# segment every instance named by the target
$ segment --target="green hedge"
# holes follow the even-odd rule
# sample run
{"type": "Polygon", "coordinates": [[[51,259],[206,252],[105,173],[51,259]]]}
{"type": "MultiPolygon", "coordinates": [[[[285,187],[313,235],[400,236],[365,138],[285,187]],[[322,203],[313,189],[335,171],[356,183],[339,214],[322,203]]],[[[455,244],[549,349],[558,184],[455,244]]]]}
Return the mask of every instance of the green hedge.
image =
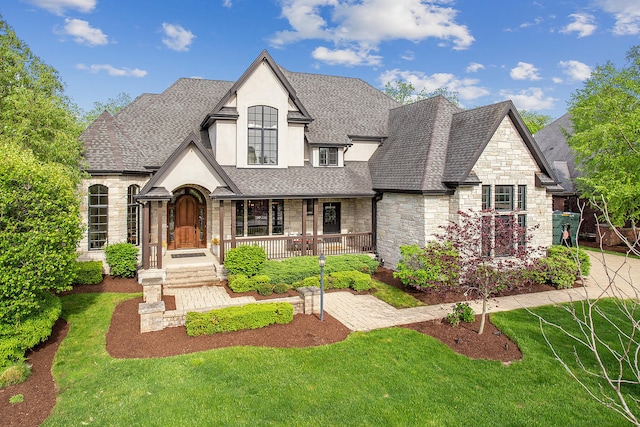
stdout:
{"type": "Polygon", "coordinates": [[[24,360],[25,352],[29,349],[46,340],[50,335],[54,324],[60,316],[62,307],[58,297],[50,293],[45,293],[42,297],[39,311],[22,320],[18,325],[12,324],[0,324],[0,367],[5,366],[12,362],[19,362],[24,360]]]}
{"type": "Polygon", "coordinates": [[[575,247],[568,247],[561,245],[552,245],[547,250],[547,257],[552,258],[557,258],[562,257],[571,260],[575,266],[576,277],[580,273],[585,277],[589,275],[591,267],[591,262],[588,254],[583,249],[575,247]],[[578,269],[578,260],[580,264],[580,272],[578,269]]]}
{"type": "Polygon", "coordinates": [[[216,333],[236,331],[246,329],[255,329],[267,326],[275,323],[282,324],[290,323],[293,319],[293,305],[289,303],[281,303],[261,303],[249,304],[242,306],[222,308],[203,313],[188,312],[186,318],[186,329],[189,336],[211,335],[216,333]]]}
{"type": "Polygon", "coordinates": [[[263,265],[266,261],[266,254],[263,248],[255,245],[243,245],[231,249],[225,254],[224,266],[230,274],[243,274],[249,277],[253,276],[258,273],[263,265]]]}
{"type": "Polygon", "coordinates": [[[103,266],[101,261],[84,261],[76,263],[76,271],[75,275],[74,284],[79,285],[90,285],[99,284],[103,279],[103,266]]]}
{"type": "Polygon", "coordinates": [[[106,261],[110,268],[110,275],[117,277],[125,277],[130,278],[135,276],[138,262],[138,249],[135,245],[128,243],[117,243],[105,246],[105,251],[106,261]]]}
{"type": "Polygon", "coordinates": [[[230,289],[234,292],[238,293],[247,292],[253,289],[251,280],[247,276],[243,274],[237,274],[228,277],[228,285],[230,289]]]}
{"type": "Polygon", "coordinates": [[[372,280],[370,275],[357,271],[343,271],[341,272],[335,272],[330,274],[330,277],[333,278],[332,284],[332,288],[350,288],[359,291],[367,290],[371,289],[371,284],[372,280]]]}
{"type": "MultiPolygon", "coordinates": [[[[264,263],[259,273],[268,276],[273,284],[280,283],[293,284],[301,281],[308,277],[319,274],[318,256],[306,256],[304,257],[296,257],[278,261],[270,260],[264,263]]],[[[379,263],[367,255],[350,255],[328,256],[326,260],[325,271],[327,275],[334,272],[355,270],[368,274],[373,274],[376,270],[379,263]]],[[[227,263],[225,259],[225,268],[227,263]]]]}

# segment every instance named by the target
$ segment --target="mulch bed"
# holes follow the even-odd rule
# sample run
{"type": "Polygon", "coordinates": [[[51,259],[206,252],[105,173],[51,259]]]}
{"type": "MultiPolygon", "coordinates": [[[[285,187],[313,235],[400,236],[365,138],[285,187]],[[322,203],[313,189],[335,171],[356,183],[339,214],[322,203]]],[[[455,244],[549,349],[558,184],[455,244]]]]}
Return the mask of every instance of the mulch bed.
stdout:
{"type": "MultiPolygon", "coordinates": [[[[140,334],[139,327],[138,305],[143,299],[137,298],[120,303],[115,309],[107,336],[107,351],[115,358],[138,358],[163,357],[231,346],[298,347],[318,346],[343,341],[351,331],[327,313],[322,323],[317,316],[295,315],[292,323],[285,325],[273,325],[260,329],[233,332],[204,337],[188,337],[184,327],[169,328],[161,331],[140,334]]],[[[68,325],[60,319],[56,324],[48,341],[38,346],[27,354],[28,362],[32,367],[32,374],[26,382],[0,389],[0,425],[10,427],[38,426],[48,417],[55,403],[55,384],[51,372],[52,361],[59,345],[68,332],[68,325]],[[10,404],[8,399],[17,394],[24,394],[24,403],[10,404]]],[[[477,318],[474,323],[453,327],[443,321],[429,321],[404,326],[439,339],[457,352],[472,358],[499,360],[505,362],[521,359],[522,355],[517,346],[487,320],[483,335],[477,335],[479,323],[477,318]]],[[[406,288],[393,276],[391,270],[379,268],[374,277],[378,280],[401,288],[427,304],[452,303],[467,299],[463,294],[451,292],[441,293],[421,292],[406,288]]],[[[98,285],[75,286],[73,290],[63,294],[94,292],[120,292],[129,293],[142,292],[142,287],[133,279],[119,279],[108,276],[98,285]]],[[[167,309],[175,309],[175,299],[163,296],[167,309]]],[[[548,287],[527,290],[533,292],[554,289],[548,287]]],[[[257,300],[266,298],[255,293],[257,300]]],[[[269,298],[288,296],[286,295],[273,295],[269,298]]]]}

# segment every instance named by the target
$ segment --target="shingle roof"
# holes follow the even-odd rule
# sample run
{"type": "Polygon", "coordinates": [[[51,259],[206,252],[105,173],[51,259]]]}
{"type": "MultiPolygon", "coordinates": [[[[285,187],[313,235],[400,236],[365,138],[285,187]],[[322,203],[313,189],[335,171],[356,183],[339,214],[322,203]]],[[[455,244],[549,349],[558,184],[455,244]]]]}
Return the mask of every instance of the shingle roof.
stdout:
{"type": "Polygon", "coordinates": [[[422,192],[443,192],[448,190],[442,183],[442,173],[445,166],[446,151],[452,114],[461,110],[441,95],[392,109],[389,119],[389,138],[376,152],[370,160],[374,188],[378,190],[388,190],[422,192]]]}
{"type": "Polygon", "coordinates": [[[565,114],[536,133],[534,137],[547,161],[551,164],[562,186],[568,195],[575,193],[574,180],[579,174],[575,166],[575,155],[573,151],[566,142],[567,134],[571,134],[573,130],[573,125],[570,114],[565,114]]]}

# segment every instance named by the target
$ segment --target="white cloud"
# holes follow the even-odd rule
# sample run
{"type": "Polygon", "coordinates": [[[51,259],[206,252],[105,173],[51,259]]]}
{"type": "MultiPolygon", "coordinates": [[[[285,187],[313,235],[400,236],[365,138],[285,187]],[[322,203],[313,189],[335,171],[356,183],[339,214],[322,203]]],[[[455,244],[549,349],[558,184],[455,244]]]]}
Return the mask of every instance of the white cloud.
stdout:
{"type": "Polygon", "coordinates": [[[100,29],[91,27],[88,22],[83,20],[66,18],[65,21],[64,29],[61,33],[73,36],[76,43],[84,44],[91,46],[105,45],[108,44],[108,37],[100,29]]]}
{"type": "Polygon", "coordinates": [[[91,12],[95,8],[97,0],[26,0],[30,3],[36,6],[47,10],[57,15],[62,15],[65,10],[76,10],[80,12],[87,13],[91,12]]]}
{"type": "Polygon", "coordinates": [[[552,82],[556,84],[560,84],[563,83],[563,79],[558,77],[552,77],[552,82]]]}
{"type": "Polygon", "coordinates": [[[568,16],[574,20],[565,27],[560,30],[561,33],[571,33],[576,32],[579,38],[589,36],[594,33],[597,28],[598,27],[594,24],[595,18],[593,15],[585,13],[575,13],[568,16]]]}
{"type": "Polygon", "coordinates": [[[408,50],[402,54],[400,55],[401,59],[408,61],[413,61],[415,58],[415,52],[408,50]]]}
{"type": "Polygon", "coordinates": [[[223,0],[223,6],[227,8],[231,8],[232,6],[232,0],[223,0]]]}
{"type": "Polygon", "coordinates": [[[93,64],[88,66],[84,64],[79,64],[75,66],[78,69],[88,71],[95,74],[101,71],[106,71],[110,76],[121,77],[135,77],[139,78],[144,77],[148,74],[147,71],[138,69],[139,68],[132,69],[126,68],[117,68],[112,66],[108,64],[93,64]]]}
{"type": "Polygon", "coordinates": [[[372,65],[376,66],[381,64],[381,56],[374,55],[370,55],[368,50],[357,51],[350,49],[336,49],[332,50],[322,46],[321,46],[312,51],[312,57],[317,60],[324,62],[330,65],[345,65],[349,66],[362,65],[372,65]]]}
{"type": "Polygon", "coordinates": [[[541,23],[545,20],[542,19],[544,18],[538,17],[531,22],[530,21],[522,23],[519,27],[522,28],[526,28],[539,25],[541,23]]]}
{"type": "Polygon", "coordinates": [[[291,29],[276,32],[270,39],[271,46],[279,47],[302,40],[315,39],[334,43],[336,50],[343,50],[347,47],[353,51],[375,50],[381,42],[393,40],[410,40],[416,42],[429,38],[433,38],[445,41],[456,50],[466,49],[475,41],[467,26],[455,22],[458,11],[450,7],[451,0],[434,0],[426,2],[418,0],[280,0],[283,17],[287,19],[291,29]]]}
{"type": "Polygon", "coordinates": [[[512,93],[511,91],[505,90],[500,91],[500,96],[506,99],[511,99],[519,110],[525,109],[535,111],[550,109],[554,108],[554,104],[558,99],[548,96],[546,96],[541,88],[531,87],[531,88],[523,90],[517,93],[512,93]]]}
{"type": "Polygon", "coordinates": [[[533,81],[542,79],[538,74],[538,69],[532,64],[524,62],[518,62],[517,66],[511,69],[510,74],[511,78],[515,80],[531,80],[533,81]]]}
{"type": "Polygon", "coordinates": [[[640,3],[636,0],[597,0],[596,4],[600,6],[604,11],[613,15],[616,21],[612,30],[615,35],[633,35],[640,34],[640,3]]]}
{"type": "Polygon", "coordinates": [[[466,69],[466,72],[469,73],[474,73],[479,71],[485,69],[485,66],[482,64],[475,62],[471,62],[466,69]]]}
{"type": "Polygon", "coordinates": [[[173,24],[163,23],[162,26],[165,37],[162,40],[163,44],[173,51],[188,51],[191,44],[196,36],[190,31],[183,28],[182,26],[173,24]]]}
{"type": "Polygon", "coordinates": [[[416,91],[424,90],[429,93],[441,88],[445,88],[450,91],[457,92],[461,100],[472,100],[490,94],[487,89],[478,85],[479,79],[458,78],[454,75],[449,73],[436,73],[431,75],[427,75],[418,71],[413,71],[394,69],[392,70],[387,70],[378,77],[379,82],[384,86],[387,82],[404,81],[412,84],[416,91]]]}
{"type": "Polygon", "coordinates": [[[581,81],[588,79],[591,75],[592,69],[591,67],[581,62],[574,60],[567,61],[560,61],[559,65],[563,70],[564,74],[568,75],[571,79],[581,81]]]}

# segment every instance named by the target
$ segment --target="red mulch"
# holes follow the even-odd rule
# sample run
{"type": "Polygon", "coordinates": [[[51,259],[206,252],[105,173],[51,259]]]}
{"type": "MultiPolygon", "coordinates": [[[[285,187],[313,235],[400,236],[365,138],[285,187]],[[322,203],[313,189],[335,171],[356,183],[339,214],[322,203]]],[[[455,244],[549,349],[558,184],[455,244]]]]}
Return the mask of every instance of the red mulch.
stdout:
{"type": "MultiPolygon", "coordinates": [[[[169,328],[162,331],[140,334],[139,329],[138,305],[142,298],[137,298],[120,303],[115,309],[107,336],[107,351],[115,358],[134,358],[162,357],[230,346],[303,347],[324,345],[344,340],[350,331],[327,313],[321,323],[317,316],[295,315],[292,323],[285,325],[274,325],[256,330],[248,330],[203,337],[188,337],[184,327],[169,328]]],[[[51,372],[53,358],[60,343],[68,333],[68,326],[64,321],[58,320],[48,341],[36,347],[27,355],[28,363],[32,365],[32,374],[26,382],[0,389],[0,425],[10,427],[38,426],[47,418],[55,404],[55,385],[51,372]],[[24,403],[10,404],[8,399],[17,394],[24,394],[24,403]]],[[[485,333],[477,335],[479,321],[471,324],[462,324],[455,328],[442,321],[429,321],[404,326],[440,339],[455,351],[472,358],[499,360],[506,362],[521,359],[522,355],[516,345],[489,322],[485,326],[485,333]]],[[[450,303],[468,299],[459,293],[449,292],[444,293],[422,292],[407,288],[392,276],[392,271],[380,267],[374,278],[401,288],[427,304],[450,303]]],[[[142,287],[133,279],[119,279],[108,276],[98,285],[75,286],[73,290],[63,294],[91,292],[142,292],[142,287]]],[[[167,309],[175,309],[175,299],[163,296],[167,309]]],[[[528,290],[534,292],[553,289],[547,286],[528,290]]],[[[256,293],[251,293],[258,299],[266,298],[256,293]]],[[[273,294],[270,298],[286,296],[273,294]]]]}

